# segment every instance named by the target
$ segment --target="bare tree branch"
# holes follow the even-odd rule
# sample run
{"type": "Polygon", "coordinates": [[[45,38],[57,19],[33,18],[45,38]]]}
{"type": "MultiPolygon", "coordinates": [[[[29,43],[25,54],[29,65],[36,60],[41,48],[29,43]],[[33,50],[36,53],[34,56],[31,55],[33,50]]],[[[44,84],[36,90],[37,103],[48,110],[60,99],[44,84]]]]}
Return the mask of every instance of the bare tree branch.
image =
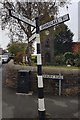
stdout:
{"type": "Polygon", "coordinates": [[[19,25],[20,25],[22,30],[23,30],[25,34],[27,34],[27,30],[25,28],[22,24],[21,21],[18,21],[19,25]]]}

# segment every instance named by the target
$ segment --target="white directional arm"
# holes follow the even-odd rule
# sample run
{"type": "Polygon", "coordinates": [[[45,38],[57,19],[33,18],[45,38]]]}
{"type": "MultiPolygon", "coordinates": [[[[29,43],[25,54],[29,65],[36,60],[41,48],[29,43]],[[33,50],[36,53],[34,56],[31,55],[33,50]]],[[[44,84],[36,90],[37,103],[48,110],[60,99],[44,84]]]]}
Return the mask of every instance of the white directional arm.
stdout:
{"type": "Polygon", "coordinates": [[[35,33],[29,38],[29,42],[36,38],[36,33],[35,33]]]}
{"type": "Polygon", "coordinates": [[[36,27],[36,26],[35,22],[34,22],[27,18],[11,10],[9,11],[11,16],[14,17],[14,18],[26,23],[27,24],[32,25],[30,26],[36,27]]]}
{"type": "Polygon", "coordinates": [[[40,26],[40,31],[44,30],[56,25],[67,21],[70,20],[69,15],[70,14],[66,14],[66,15],[60,17],[51,21],[44,24],[40,26]]]}

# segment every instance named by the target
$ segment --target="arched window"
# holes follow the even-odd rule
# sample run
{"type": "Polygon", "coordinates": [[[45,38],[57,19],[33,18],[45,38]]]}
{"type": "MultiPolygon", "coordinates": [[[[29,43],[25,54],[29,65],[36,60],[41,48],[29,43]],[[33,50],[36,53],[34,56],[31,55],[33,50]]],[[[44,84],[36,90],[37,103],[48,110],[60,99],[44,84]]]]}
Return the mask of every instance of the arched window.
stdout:
{"type": "Polygon", "coordinates": [[[46,48],[49,48],[50,46],[50,40],[48,40],[50,39],[46,40],[45,45],[46,48]]]}
{"type": "Polygon", "coordinates": [[[51,61],[51,57],[50,53],[46,53],[45,56],[45,61],[46,63],[50,63],[51,61]]]}

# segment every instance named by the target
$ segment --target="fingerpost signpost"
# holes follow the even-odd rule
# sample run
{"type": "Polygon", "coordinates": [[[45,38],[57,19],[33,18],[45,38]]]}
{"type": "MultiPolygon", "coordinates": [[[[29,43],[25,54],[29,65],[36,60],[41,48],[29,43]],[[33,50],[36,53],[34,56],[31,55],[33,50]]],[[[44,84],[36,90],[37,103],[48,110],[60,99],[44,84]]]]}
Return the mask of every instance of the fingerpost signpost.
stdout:
{"type": "Polygon", "coordinates": [[[44,30],[59,24],[65,22],[69,20],[69,14],[67,14],[56,19],[46,23],[40,26],[39,23],[39,17],[37,17],[35,18],[35,22],[34,22],[27,18],[17,13],[12,10],[9,9],[9,12],[10,16],[27,24],[35,28],[36,29],[36,33],[33,34],[29,39],[30,42],[31,40],[36,38],[37,46],[37,71],[38,85],[38,110],[39,120],[43,120],[47,119],[45,117],[45,107],[44,98],[43,83],[42,69],[42,65],[41,52],[41,47],[40,36],[40,32],[44,30]]]}

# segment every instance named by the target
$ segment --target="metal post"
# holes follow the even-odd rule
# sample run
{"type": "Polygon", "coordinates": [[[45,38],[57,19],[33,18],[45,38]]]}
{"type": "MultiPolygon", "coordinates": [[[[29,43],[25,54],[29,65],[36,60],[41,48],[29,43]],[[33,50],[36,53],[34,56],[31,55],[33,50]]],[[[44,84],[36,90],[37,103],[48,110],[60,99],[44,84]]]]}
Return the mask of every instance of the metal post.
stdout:
{"type": "Polygon", "coordinates": [[[59,80],[59,97],[61,94],[61,80],[59,80]]]}
{"type": "MultiPolygon", "coordinates": [[[[59,97],[61,94],[61,79],[59,79],[59,97]]],[[[60,74],[59,74],[60,76],[62,75],[60,74]]]]}
{"type": "Polygon", "coordinates": [[[36,35],[37,49],[37,71],[38,85],[38,108],[39,120],[45,120],[45,110],[44,97],[43,86],[43,82],[42,69],[42,64],[41,53],[41,49],[40,36],[39,23],[39,18],[37,17],[35,18],[36,22],[36,35]]]}

